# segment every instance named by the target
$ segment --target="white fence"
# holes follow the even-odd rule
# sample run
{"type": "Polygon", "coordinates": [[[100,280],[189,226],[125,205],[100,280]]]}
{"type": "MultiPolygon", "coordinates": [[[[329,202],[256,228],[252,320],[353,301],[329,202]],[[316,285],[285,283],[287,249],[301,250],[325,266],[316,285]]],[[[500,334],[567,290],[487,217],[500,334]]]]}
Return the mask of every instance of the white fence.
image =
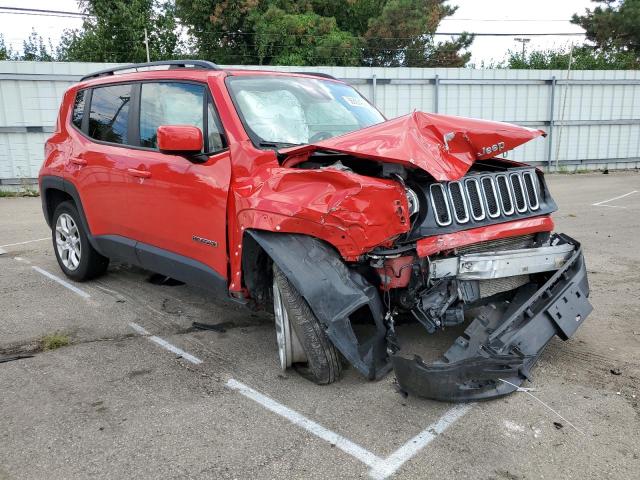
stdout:
{"type": "MultiPolygon", "coordinates": [[[[504,121],[546,130],[549,134],[546,139],[538,139],[509,154],[510,158],[542,166],[554,166],[557,161],[561,169],[612,168],[638,168],[640,164],[640,71],[572,71],[567,79],[567,71],[528,70],[500,70],[343,67],[266,67],[275,70],[324,72],[349,82],[371,101],[389,118],[418,110],[504,121]]],[[[109,64],[84,63],[0,62],[0,184],[31,183],[36,176],[43,159],[43,143],[54,129],[59,102],[65,89],[84,74],[107,68],[109,64]]],[[[255,65],[240,68],[262,68],[255,65]]]]}

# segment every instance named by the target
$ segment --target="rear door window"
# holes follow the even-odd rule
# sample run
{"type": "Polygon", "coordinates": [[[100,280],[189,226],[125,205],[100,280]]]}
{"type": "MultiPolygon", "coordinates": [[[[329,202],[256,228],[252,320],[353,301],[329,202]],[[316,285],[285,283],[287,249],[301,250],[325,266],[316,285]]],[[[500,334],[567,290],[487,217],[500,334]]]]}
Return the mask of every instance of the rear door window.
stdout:
{"type": "Polygon", "coordinates": [[[112,143],[125,144],[129,144],[128,131],[129,115],[131,96],[131,85],[127,84],[115,85],[94,88],[92,94],[89,121],[89,136],[94,139],[112,143]]]}

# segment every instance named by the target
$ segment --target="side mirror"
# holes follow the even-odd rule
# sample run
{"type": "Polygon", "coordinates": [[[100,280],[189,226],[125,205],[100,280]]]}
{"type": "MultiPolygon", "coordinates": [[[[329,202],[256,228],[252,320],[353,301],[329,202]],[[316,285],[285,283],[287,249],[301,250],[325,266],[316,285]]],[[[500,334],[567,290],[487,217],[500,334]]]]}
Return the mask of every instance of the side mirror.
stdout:
{"type": "Polygon", "coordinates": [[[203,146],[203,136],[202,132],[198,127],[185,125],[163,125],[158,127],[157,132],[157,142],[159,150],[167,152],[184,153],[201,153],[203,146]]]}

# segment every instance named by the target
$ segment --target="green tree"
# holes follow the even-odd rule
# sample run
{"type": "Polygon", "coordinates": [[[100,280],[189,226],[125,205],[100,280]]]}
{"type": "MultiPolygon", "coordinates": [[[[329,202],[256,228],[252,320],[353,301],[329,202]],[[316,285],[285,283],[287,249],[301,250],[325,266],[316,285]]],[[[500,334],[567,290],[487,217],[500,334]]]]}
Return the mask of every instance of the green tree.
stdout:
{"type": "Polygon", "coordinates": [[[19,60],[30,61],[54,61],[55,59],[53,52],[53,48],[50,41],[48,48],[45,44],[43,38],[34,31],[33,29],[27,40],[23,41],[23,54],[19,56],[19,60]]]}
{"type": "Polygon", "coordinates": [[[8,46],[5,42],[4,37],[1,33],[0,36],[0,61],[5,60],[11,60],[15,59],[15,55],[13,51],[10,46],[8,46]]]}
{"type": "Polygon", "coordinates": [[[526,69],[568,69],[570,56],[572,57],[571,68],[575,70],[634,69],[639,67],[637,60],[633,54],[628,52],[598,50],[586,45],[578,47],[574,47],[572,55],[568,47],[556,49],[538,50],[531,51],[524,56],[518,51],[509,51],[505,61],[493,66],[495,68],[526,69]]]}
{"type": "Polygon", "coordinates": [[[359,65],[361,53],[361,41],[351,34],[338,29],[336,21],[333,17],[324,17],[311,12],[292,14],[287,13],[272,4],[266,12],[254,19],[255,45],[258,56],[258,63],[265,63],[279,65],[359,65]]]}
{"type": "Polygon", "coordinates": [[[369,20],[380,16],[388,0],[311,0],[311,5],[314,12],[325,17],[332,17],[336,19],[337,25],[341,30],[347,31],[357,36],[363,36],[369,27],[369,20]]]}
{"type": "Polygon", "coordinates": [[[254,43],[253,23],[255,18],[266,12],[269,2],[262,0],[176,0],[176,13],[194,41],[193,50],[194,55],[222,64],[245,64],[258,63],[258,57],[254,43]]]}
{"type": "Polygon", "coordinates": [[[578,25],[585,29],[587,39],[594,43],[596,49],[605,52],[612,52],[629,53],[635,55],[636,59],[640,61],[640,0],[593,0],[605,6],[598,6],[592,10],[586,9],[584,15],[573,15],[571,22],[578,25]]]}
{"type": "Polygon", "coordinates": [[[369,20],[368,28],[364,35],[367,43],[365,55],[365,63],[376,66],[436,67],[440,66],[457,67],[465,66],[470,57],[470,53],[462,51],[471,45],[473,38],[470,34],[463,34],[459,38],[436,44],[433,35],[442,19],[453,14],[458,8],[445,4],[447,0],[388,0],[385,5],[380,16],[369,20]]]}
{"type": "Polygon", "coordinates": [[[145,27],[148,33],[150,57],[151,61],[174,58],[180,55],[179,42],[174,3],[167,0],[78,0],[80,10],[86,15],[81,29],[65,30],[58,49],[58,56],[61,60],[70,61],[119,62],[146,62],[145,35],[145,27]]]}
{"type": "Polygon", "coordinates": [[[433,35],[441,19],[455,12],[456,7],[445,6],[445,0],[182,0],[176,0],[177,15],[195,40],[194,49],[198,55],[223,64],[232,64],[353,65],[432,66],[463,66],[471,55],[461,52],[473,42],[469,34],[448,42],[434,43],[433,35]]]}

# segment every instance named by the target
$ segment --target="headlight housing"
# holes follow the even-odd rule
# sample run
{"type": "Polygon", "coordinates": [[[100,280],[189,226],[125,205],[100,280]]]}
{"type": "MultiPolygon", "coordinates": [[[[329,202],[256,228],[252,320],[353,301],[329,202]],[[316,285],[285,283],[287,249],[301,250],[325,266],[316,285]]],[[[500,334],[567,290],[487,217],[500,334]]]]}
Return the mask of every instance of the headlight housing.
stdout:
{"type": "Polygon", "coordinates": [[[405,187],[405,190],[408,203],[409,211],[409,216],[411,217],[420,211],[420,202],[417,194],[409,187],[405,187]]]}

